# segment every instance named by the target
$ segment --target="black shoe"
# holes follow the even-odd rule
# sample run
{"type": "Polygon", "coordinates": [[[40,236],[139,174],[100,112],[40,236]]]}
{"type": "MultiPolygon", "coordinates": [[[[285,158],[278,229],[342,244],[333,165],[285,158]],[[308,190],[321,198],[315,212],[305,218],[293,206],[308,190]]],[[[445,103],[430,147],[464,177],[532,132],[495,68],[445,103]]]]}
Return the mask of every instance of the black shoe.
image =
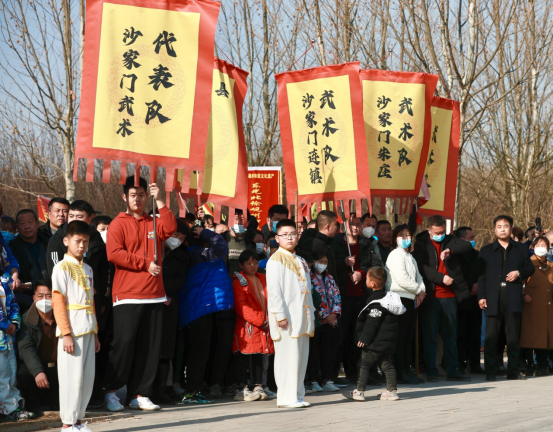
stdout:
{"type": "Polygon", "coordinates": [[[535,364],[532,364],[526,368],[525,374],[526,376],[530,376],[533,377],[538,375],[536,375],[537,371],[537,368],[535,364]]]}
{"type": "Polygon", "coordinates": [[[427,374],[426,378],[426,382],[437,382],[438,380],[438,376],[436,375],[431,374],[427,374]]]}
{"type": "Polygon", "coordinates": [[[449,375],[447,375],[447,381],[471,381],[471,380],[470,376],[466,376],[462,374],[458,371],[455,372],[449,375]]]}
{"type": "Polygon", "coordinates": [[[348,380],[345,378],[336,378],[332,380],[335,386],[340,388],[347,387],[349,384],[349,380],[348,380]]]}
{"type": "Polygon", "coordinates": [[[99,409],[104,407],[104,399],[102,398],[97,397],[94,395],[92,395],[87,407],[87,409],[99,409]]]}
{"type": "Polygon", "coordinates": [[[536,377],[545,376],[547,375],[547,369],[543,368],[537,370],[535,375],[536,377]]]}
{"type": "Polygon", "coordinates": [[[6,415],[6,418],[5,416],[7,422],[18,422],[28,420],[35,418],[35,414],[31,412],[25,410],[21,408],[17,408],[17,409],[6,415]]]}
{"type": "Polygon", "coordinates": [[[405,376],[413,381],[414,384],[421,384],[425,382],[425,380],[419,377],[417,377],[415,373],[410,369],[404,373],[404,377],[405,376]]]}
{"type": "Polygon", "coordinates": [[[479,365],[475,365],[477,366],[471,366],[470,370],[470,374],[486,375],[485,374],[485,370],[479,365]]]}
{"type": "Polygon", "coordinates": [[[486,375],[486,381],[496,381],[496,376],[494,375],[486,375]]]}
{"type": "Polygon", "coordinates": [[[525,380],[527,379],[526,376],[525,376],[519,372],[515,373],[508,373],[507,375],[507,379],[510,380],[525,380]]]}

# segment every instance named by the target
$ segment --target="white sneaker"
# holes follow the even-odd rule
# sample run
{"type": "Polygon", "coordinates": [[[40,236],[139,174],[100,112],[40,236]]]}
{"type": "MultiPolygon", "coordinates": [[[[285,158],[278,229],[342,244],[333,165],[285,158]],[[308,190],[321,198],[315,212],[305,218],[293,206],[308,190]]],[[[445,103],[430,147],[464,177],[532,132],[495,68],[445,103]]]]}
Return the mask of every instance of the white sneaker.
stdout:
{"type": "Polygon", "coordinates": [[[129,405],[131,409],[138,409],[146,411],[152,411],[159,410],[161,409],[159,405],[153,404],[149,398],[147,397],[139,397],[137,398],[132,400],[130,404],[129,405]]]}
{"type": "Polygon", "coordinates": [[[269,397],[265,392],[262,386],[256,386],[253,391],[253,395],[259,395],[259,398],[256,400],[266,401],[264,400],[269,400],[269,397]]]}
{"type": "Polygon", "coordinates": [[[322,386],[322,391],[334,392],[339,390],[339,388],[334,385],[333,381],[329,380],[322,386]]]}
{"type": "Polygon", "coordinates": [[[306,407],[302,402],[298,401],[297,402],[284,406],[278,406],[281,408],[304,408],[306,407]]]}
{"type": "Polygon", "coordinates": [[[303,400],[304,399],[300,399],[297,401],[301,402],[304,406],[305,407],[309,407],[312,405],[308,402],[303,400]]]}
{"type": "Polygon", "coordinates": [[[80,432],[93,432],[86,426],[86,422],[85,424],[75,425],[72,427],[75,428],[80,432]]]}
{"type": "Polygon", "coordinates": [[[108,411],[114,412],[118,412],[124,410],[124,406],[120,403],[120,400],[115,393],[107,393],[104,399],[104,403],[108,411]]]}
{"type": "Polygon", "coordinates": [[[312,382],[312,388],[314,392],[322,392],[323,390],[323,388],[317,383],[319,382],[312,382]]]}
{"type": "Polygon", "coordinates": [[[181,383],[173,383],[172,388],[176,395],[180,396],[184,395],[185,391],[180,384],[181,383]]]}

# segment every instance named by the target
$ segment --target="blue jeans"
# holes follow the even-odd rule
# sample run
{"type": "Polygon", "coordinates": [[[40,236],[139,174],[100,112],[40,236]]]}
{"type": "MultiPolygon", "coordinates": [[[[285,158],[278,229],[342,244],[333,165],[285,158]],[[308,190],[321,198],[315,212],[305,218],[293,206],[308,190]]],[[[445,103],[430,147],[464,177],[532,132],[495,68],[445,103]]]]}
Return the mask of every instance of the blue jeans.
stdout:
{"type": "Polygon", "coordinates": [[[438,369],[436,365],[438,334],[441,333],[443,342],[443,357],[444,367],[448,375],[450,375],[458,371],[459,367],[457,345],[457,302],[456,298],[433,298],[427,297],[419,312],[422,329],[424,358],[427,375],[438,375],[438,369]]]}

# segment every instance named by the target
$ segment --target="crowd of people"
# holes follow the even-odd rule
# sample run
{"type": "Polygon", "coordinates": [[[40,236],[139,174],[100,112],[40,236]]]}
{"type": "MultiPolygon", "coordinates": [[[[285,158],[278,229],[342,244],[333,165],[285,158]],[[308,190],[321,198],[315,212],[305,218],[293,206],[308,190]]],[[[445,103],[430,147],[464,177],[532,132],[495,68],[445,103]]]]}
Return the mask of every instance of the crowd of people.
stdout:
{"type": "Polygon", "coordinates": [[[87,408],[158,410],[169,403],[210,404],[224,396],[247,402],[276,398],[278,407],[303,408],[311,405],[303,398],[314,392],[335,392],[353,383],[355,389],[342,393],[351,400],[364,401],[366,387],[387,384],[381,400],[399,400],[398,386],[437,382],[442,367],[448,381],[467,382],[473,374],[483,374],[489,382],[504,374],[507,379],[519,380],[548,374],[553,343],[553,254],[553,231],[542,233],[533,226],[525,231],[513,226],[513,218],[502,214],[493,220],[496,239],[477,252],[474,231],[466,225],[448,234],[443,216],[431,216],[419,234],[411,223],[396,226],[371,214],[349,216],[342,224],[336,213],[325,209],[313,220],[292,221],[287,206],[273,204],[260,231],[257,219],[238,209],[226,224],[201,211],[177,219],[163,201],[158,186],[132,176],[124,184],[122,197],[128,209],[113,218],[97,214],[88,201],[53,198],[48,205],[48,221],[41,226],[35,211],[27,208],[1,219],[0,358],[0,421],[22,421],[36,417],[44,410],[59,410],[64,430],[90,430],[82,421],[87,408]],[[151,196],[156,200],[156,213],[143,211],[151,196]],[[119,398],[121,388],[126,387],[126,401],[119,398]],[[509,363],[503,365],[505,346],[509,363]]]}

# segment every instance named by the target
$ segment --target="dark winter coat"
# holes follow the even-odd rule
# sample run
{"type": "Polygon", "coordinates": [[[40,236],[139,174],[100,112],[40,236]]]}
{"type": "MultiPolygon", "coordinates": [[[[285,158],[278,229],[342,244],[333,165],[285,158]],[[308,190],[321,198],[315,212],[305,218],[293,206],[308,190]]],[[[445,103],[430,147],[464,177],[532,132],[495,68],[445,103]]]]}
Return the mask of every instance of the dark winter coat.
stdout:
{"type": "MultiPolygon", "coordinates": [[[[461,260],[461,266],[464,278],[469,291],[472,290],[473,285],[478,282],[478,277],[484,272],[485,264],[478,256],[480,251],[473,249],[468,253],[464,254],[461,260]]],[[[471,295],[459,304],[459,307],[463,310],[475,310],[480,309],[478,303],[478,295],[471,295]]]]}
{"type": "Polygon", "coordinates": [[[328,263],[327,270],[337,283],[341,291],[346,287],[341,285],[338,268],[339,266],[337,255],[339,255],[341,251],[341,247],[337,244],[335,239],[319,232],[314,227],[304,231],[297,249],[312,253],[313,250],[319,249],[323,249],[328,259],[328,263]]]}
{"type": "MultiPolygon", "coordinates": [[[[438,272],[438,256],[435,248],[431,240],[428,231],[424,231],[416,236],[416,241],[414,247],[413,255],[417,263],[419,271],[424,281],[427,295],[434,296],[435,285],[443,282],[444,274],[438,272]]],[[[442,242],[442,251],[450,249],[451,253],[449,257],[444,261],[448,274],[454,281],[451,286],[458,303],[460,303],[470,297],[469,289],[463,275],[462,266],[461,262],[464,254],[469,253],[472,249],[470,242],[456,238],[452,235],[447,235],[442,242]]]]}
{"type": "Polygon", "coordinates": [[[53,235],[50,225],[49,221],[47,221],[47,222],[39,227],[38,232],[42,234],[43,236],[49,240],[53,235]]]}
{"type": "MultiPolygon", "coordinates": [[[[25,242],[20,236],[16,236],[14,240],[10,241],[9,246],[14,256],[19,264],[20,271],[19,273],[19,277],[22,282],[33,282],[39,279],[44,279],[49,277],[47,273],[45,272],[36,271],[34,263],[27,250],[29,243],[25,242]]],[[[43,260],[43,264],[47,264],[46,253],[48,245],[48,239],[42,233],[38,232],[37,239],[41,247],[41,252],[45,253],[38,259],[43,260]]]]}
{"type": "Polygon", "coordinates": [[[386,295],[386,291],[382,290],[378,290],[373,293],[367,301],[367,306],[360,312],[356,325],[356,330],[357,340],[365,344],[365,348],[383,354],[390,354],[394,353],[398,336],[399,322],[399,318],[378,303],[369,305],[372,301],[383,299],[386,295]]]}
{"type": "MultiPolygon", "coordinates": [[[[485,311],[486,316],[496,316],[498,312],[499,292],[501,283],[503,256],[504,249],[496,239],[494,242],[483,247],[478,255],[485,263],[485,270],[478,279],[478,298],[487,300],[487,307],[485,311]]],[[[527,279],[534,274],[535,268],[529,256],[527,247],[523,244],[511,240],[507,251],[506,270],[506,274],[516,270],[520,272],[520,277],[513,282],[505,282],[507,286],[509,311],[514,312],[522,313],[523,309],[522,286],[523,281],[527,279]]]]}

